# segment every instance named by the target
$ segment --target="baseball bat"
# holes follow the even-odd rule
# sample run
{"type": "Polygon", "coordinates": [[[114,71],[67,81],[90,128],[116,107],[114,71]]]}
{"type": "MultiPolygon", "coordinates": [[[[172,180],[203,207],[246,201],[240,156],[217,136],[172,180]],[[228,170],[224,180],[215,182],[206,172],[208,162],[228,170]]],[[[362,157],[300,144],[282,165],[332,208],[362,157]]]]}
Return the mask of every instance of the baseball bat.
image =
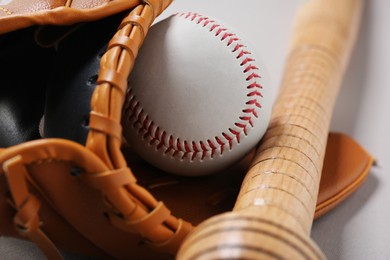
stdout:
{"type": "Polygon", "coordinates": [[[213,217],[200,224],[184,242],[177,255],[177,259],[326,259],[320,248],[309,238],[313,220],[330,123],[334,105],[359,27],[363,4],[363,0],[310,0],[299,9],[291,37],[289,54],[286,60],[282,83],[273,110],[269,127],[258,148],[256,154],[243,182],[233,211],[213,217]]]}

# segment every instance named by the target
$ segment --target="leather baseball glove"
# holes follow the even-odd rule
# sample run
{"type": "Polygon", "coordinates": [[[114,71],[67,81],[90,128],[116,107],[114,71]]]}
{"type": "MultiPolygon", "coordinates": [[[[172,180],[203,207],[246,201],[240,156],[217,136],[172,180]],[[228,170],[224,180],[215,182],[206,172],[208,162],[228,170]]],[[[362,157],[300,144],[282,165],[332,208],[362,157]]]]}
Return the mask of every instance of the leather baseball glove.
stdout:
{"type": "MultiPolygon", "coordinates": [[[[101,258],[127,259],[134,257],[141,259],[172,258],[193,226],[214,215],[230,210],[234,203],[246,170],[250,164],[252,153],[231,168],[216,175],[192,178],[169,175],[147,164],[131,152],[131,144],[123,145],[121,119],[128,78],[136,59],[138,51],[156,17],[170,4],[170,0],[157,0],[31,1],[15,0],[0,6],[0,49],[2,80],[0,99],[0,148],[0,182],[0,235],[28,239],[35,243],[49,259],[61,259],[60,250],[101,258]]],[[[361,147],[344,135],[333,133],[330,137],[317,208],[316,217],[320,216],[336,205],[359,186],[367,175],[372,159],[361,147]],[[352,155],[361,163],[352,165],[348,163],[352,155]]]]}

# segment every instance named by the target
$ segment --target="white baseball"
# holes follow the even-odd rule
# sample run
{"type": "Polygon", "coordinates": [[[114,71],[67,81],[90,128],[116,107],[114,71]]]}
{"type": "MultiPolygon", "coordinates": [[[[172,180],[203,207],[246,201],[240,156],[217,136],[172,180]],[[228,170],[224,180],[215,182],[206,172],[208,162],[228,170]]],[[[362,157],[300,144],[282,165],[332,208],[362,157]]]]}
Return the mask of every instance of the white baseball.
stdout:
{"type": "Polygon", "coordinates": [[[123,117],[124,136],[127,141],[140,156],[153,165],[165,171],[179,175],[196,176],[216,173],[238,161],[257,145],[264,134],[268,125],[272,106],[272,91],[267,82],[267,73],[259,58],[242,38],[214,19],[194,13],[180,13],[161,21],[152,26],[138,56],[133,70],[129,78],[129,90],[127,94],[123,117]]]}

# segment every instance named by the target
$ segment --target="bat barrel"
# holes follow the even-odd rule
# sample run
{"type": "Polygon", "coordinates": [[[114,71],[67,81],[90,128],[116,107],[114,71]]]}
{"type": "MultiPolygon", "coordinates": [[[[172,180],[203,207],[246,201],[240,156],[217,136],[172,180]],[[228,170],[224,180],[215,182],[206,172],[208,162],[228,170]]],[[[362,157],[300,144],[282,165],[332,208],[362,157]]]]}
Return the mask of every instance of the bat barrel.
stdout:
{"type": "Polygon", "coordinates": [[[185,241],[178,254],[178,259],[206,259],[225,258],[262,259],[266,258],[279,259],[322,259],[326,257],[310,238],[310,234],[317,198],[331,116],[335,102],[354,42],[362,9],[362,0],[311,0],[300,9],[292,37],[290,51],[286,62],[284,75],[279,95],[274,107],[270,125],[258,148],[257,153],[243,182],[233,211],[212,218],[199,225],[185,241]]]}

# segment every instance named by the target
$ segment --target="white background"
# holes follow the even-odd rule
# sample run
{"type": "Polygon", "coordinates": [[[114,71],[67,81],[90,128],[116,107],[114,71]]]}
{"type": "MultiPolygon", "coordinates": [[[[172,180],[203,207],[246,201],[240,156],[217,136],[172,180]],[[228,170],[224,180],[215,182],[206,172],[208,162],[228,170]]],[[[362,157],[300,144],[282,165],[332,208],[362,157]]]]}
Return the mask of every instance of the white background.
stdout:
{"type": "MultiPolygon", "coordinates": [[[[390,154],[389,150],[390,144],[390,52],[388,46],[390,46],[390,0],[366,0],[361,29],[355,49],[339,95],[331,125],[331,130],[345,133],[351,136],[370,152],[378,161],[378,166],[373,167],[367,180],[362,187],[338,207],[314,223],[312,232],[312,236],[329,259],[390,259],[390,154]]],[[[273,87],[277,89],[282,76],[284,60],[287,54],[289,37],[296,9],[305,1],[299,0],[176,0],[160,18],[176,12],[197,12],[224,21],[240,34],[254,43],[268,69],[273,87]]],[[[42,256],[29,243],[0,238],[0,259],[38,259],[42,256]]]]}

